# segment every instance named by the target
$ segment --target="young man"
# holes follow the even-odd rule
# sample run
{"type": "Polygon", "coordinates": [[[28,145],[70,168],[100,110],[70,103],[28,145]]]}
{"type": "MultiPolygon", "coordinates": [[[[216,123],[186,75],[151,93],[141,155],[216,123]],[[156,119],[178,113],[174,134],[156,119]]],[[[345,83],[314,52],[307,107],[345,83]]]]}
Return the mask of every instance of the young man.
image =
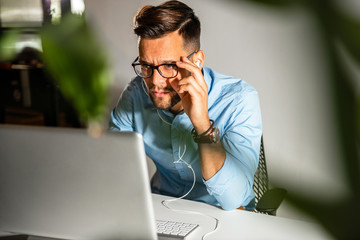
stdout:
{"type": "Polygon", "coordinates": [[[257,92],[252,87],[242,80],[223,75],[203,66],[205,57],[200,47],[200,22],[190,7],[178,1],[170,1],[157,6],[144,6],[134,18],[134,31],[138,38],[139,55],[132,64],[137,76],[128,85],[122,94],[116,107],[111,114],[110,129],[122,131],[135,131],[141,133],[143,137],[146,153],[155,163],[157,170],[151,181],[152,192],[177,197],[186,196],[186,198],[220,206],[227,211],[243,206],[246,210],[254,208],[254,193],[252,189],[254,174],[257,168],[262,128],[260,109],[257,92]],[[194,173],[197,179],[194,188],[188,193],[192,187],[194,173]]]}

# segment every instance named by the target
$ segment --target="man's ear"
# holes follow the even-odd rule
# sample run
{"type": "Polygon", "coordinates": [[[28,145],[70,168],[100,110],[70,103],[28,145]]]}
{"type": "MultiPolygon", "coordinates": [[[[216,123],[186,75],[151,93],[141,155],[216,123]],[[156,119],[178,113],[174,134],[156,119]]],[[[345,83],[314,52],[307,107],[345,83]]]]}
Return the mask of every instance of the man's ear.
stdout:
{"type": "Polygon", "coordinates": [[[193,57],[194,61],[194,64],[198,66],[201,69],[204,63],[205,58],[204,53],[202,50],[198,50],[194,55],[193,57]]]}

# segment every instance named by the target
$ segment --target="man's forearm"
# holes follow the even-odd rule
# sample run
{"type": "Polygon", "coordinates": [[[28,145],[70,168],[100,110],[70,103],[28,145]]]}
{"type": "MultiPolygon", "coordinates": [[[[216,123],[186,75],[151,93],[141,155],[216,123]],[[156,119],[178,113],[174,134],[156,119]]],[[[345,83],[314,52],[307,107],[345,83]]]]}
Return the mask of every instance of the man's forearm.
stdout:
{"type": "Polygon", "coordinates": [[[222,167],[224,163],[226,156],[226,154],[221,142],[217,142],[219,143],[212,144],[208,144],[206,143],[202,144],[198,144],[199,148],[200,161],[201,169],[204,180],[208,180],[216,174],[222,167]]]}

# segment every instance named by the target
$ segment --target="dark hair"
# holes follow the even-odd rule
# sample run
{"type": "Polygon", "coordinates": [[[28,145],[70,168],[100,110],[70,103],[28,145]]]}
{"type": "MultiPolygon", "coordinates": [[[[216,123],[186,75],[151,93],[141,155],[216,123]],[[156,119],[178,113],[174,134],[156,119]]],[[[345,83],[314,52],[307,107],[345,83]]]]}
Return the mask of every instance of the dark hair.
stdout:
{"type": "Polygon", "coordinates": [[[153,39],[159,38],[165,35],[178,30],[184,41],[184,47],[187,48],[191,47],[191,50],[200,50],[200,33],[201,31],[200,22],[197,16],[195,16],[194,11],[184,3],[177,1],[168,1],[158,6],[147,5],[141,8],[135,16],[134,19],[134,31],[140,38],[153,39]]]}

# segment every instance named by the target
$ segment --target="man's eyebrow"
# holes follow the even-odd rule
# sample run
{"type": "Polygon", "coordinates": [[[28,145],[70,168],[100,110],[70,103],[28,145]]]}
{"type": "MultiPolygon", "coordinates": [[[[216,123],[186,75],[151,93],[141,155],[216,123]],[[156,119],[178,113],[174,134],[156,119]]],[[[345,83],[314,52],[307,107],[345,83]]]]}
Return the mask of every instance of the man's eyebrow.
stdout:
{"type": "Polygon", "coordinates": [[[151,65],[151,64],[143,60],[139,60],[139,63],[147,65],[151,65]]]}
{"type": "MultiPolygon", "coordinates": [[[[164,60],[158,65],[167,64],[176,64],[176,60],[164,60]]],[[[140,60],[138,61],[142,64],[154,66],[154,65],[144,60],[140,60]]]]}

